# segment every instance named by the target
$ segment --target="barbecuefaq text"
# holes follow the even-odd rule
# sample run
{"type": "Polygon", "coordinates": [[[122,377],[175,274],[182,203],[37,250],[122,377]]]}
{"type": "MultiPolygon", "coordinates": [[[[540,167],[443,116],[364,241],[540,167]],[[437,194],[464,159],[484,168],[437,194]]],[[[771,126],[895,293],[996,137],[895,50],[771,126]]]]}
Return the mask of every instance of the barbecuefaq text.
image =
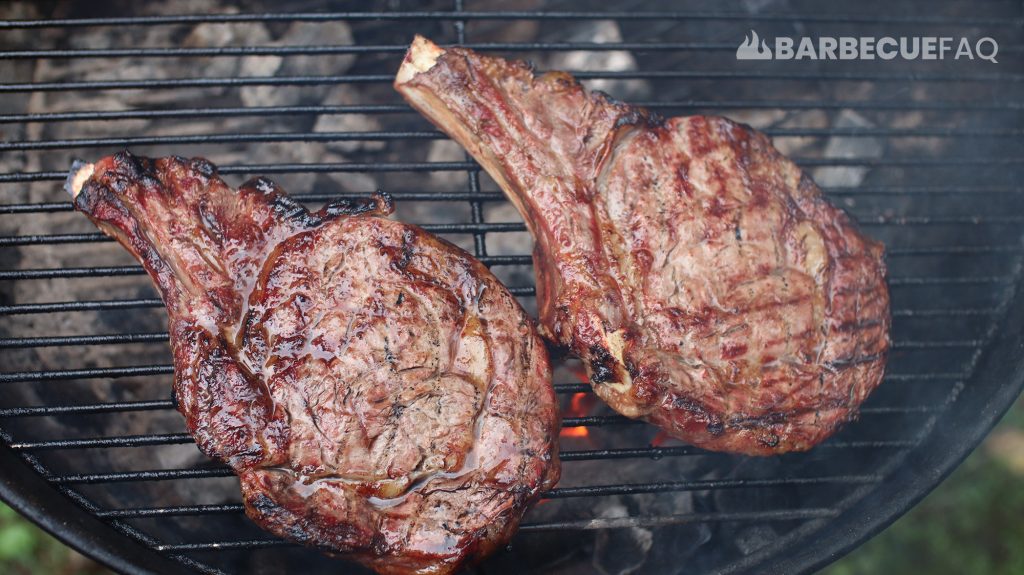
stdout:
{"type": "Polygon", "coordinates": [[[987,36],[972,42],[969,38],[937,37],[838,37],[823,36],[816,38],[775,37],[774,48],[769,48],[765,40],[759,38],[756,31],[751,30],[737,50],[737,60],[886,60],[900,59],[907,60],[973,60],[978,59],[996,63],[999,46],[995,39],[987,36]]]}

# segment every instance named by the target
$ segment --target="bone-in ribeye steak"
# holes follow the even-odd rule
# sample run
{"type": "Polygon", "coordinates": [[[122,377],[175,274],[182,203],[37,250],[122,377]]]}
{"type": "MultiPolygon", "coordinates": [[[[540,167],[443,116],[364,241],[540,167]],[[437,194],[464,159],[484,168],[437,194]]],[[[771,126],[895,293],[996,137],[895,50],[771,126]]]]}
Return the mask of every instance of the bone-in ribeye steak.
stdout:
{"type": "Polygon", "coordinates": [[[534,260],[542,331],[583,358],[596,393],[622,414],[654,423],[680,439],[708,449],[754,454],[770,454],[811,448],[856,414],[858,406],[881,381],[889,345],[889,304],[882,245],[861,235],[843,212],[829,204],[814,183],[757,131],[723,118],[697,116],[666,119],[582,88],[569,74],[554,72],[535,77],[527,64],[483,56],[462,48],[444,49],[417,37],[399,70],[394,86],[416,109],[469,150],[517,206],[535,238],[534,260]]]}
{"type": "Polygon", "coordinates": [[[229,464],[240,477],[246,513],[259,525],[285,538],[349,556],[385,574],[449,573],[508,542],[528,505],[558,480],[557,412],[546,351],[532,323],[513,297],[484,266],[460,249],[417,228],[383,218],[392,211],[389,198],[330,204],[312,214],[266,179],[255,179],[234,191],[217,177],[215,167],[203,159],[147,159],[123,153],[77,169],[68,181],[78,209],[140,260],[159,288],[168,311],[177,398],[189,430],[205,454],[229,464]]]}

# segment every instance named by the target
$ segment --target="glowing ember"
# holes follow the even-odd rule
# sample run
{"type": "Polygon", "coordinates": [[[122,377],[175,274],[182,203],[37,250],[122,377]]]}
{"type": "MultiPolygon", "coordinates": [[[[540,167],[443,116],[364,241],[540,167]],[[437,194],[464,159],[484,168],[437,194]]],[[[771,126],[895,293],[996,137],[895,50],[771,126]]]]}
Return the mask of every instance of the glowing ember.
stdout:
{"type": "Polygon", "coordinates": [[[577,364],[573,363],[566,366],[578,380],[582,383],[589,383],[589,378],[587,373],[585,369],[582,364],[577,364]]]}
{"type": "MultiPolygon", "coordinates": [[[[566,416],[569,417],[582,417],[589,413],[590,406],[593,402],[593,398],[587,393],[581,392],[573,395],[566,416]]],[[[589,436],[589,430],[584,426],[576,427],[562,427],[560,434],[561,437],[571,437],[581,438],[589,436]]]]}
{"type": "Polygon", "coordinates": [[[562,428],[560,432],[560,437],[570,437],[581,438],[586,437],[590,434],[586,426],[581,426],[579,427],[572,427],[562,428]]]}
{"type": "Polygon", "coordinates": [[[651,440],[650,445],[653,447],[660,447],[673,438],[663,431],[659,431],[655,437],[651,440]]]}

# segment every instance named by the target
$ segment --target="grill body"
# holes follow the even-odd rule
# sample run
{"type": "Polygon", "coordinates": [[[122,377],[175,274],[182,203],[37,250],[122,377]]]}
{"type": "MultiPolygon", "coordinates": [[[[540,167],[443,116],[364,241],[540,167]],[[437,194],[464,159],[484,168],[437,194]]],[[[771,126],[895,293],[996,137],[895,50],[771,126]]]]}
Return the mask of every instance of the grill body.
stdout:
{"type": "Polygon", "coordinates": [[[267,536],[243,517],[235,478],[197,452],[173,406],[165,313],[143,270],[71,208],[60,186],[73,157],[94,159],[126,147],[141,155],[205,155],[234,185],[251,175],[269,175],[311,206],[341,195],[362,196],[380,188],[395,196],[399,219],[422,225],[476,254],[535,312],[530,240],[514,209],[478,167],[402,102],[389,84],[412,34],[532,61],[541,69],[570,69],[591,86],[667,115],[722,114],[763,130],[888,249],[893,305],[893,350],[885,382],[865,405],[860,419],[810,453],[758,459],[709,453],[667,440],[653,428],[617,417],[593,397],[571,358],[558,360],[554,379],[564,407],[564,480],[532,511],[509,548],[476,568],[480,573],[799,573],[823,566],[885,526],[926,494],[974,448],[1019,393],[1024,377],[1024,301],[1019,282],[1024,216],[1021,52],[1024,46],[1020,5],[864,2],[837,8],[810,1],[714,3],[629,2],[596,14],[583,2],[534,0],[317,5],[318,12],[271,12],[277,5],[194,0],[186,17],[179,7],[114,3],[100,15],[74,3],[13,4],[0,8],[0,206],[0,497],[78,549],[124,572],[267,573],[338,570],[336,561],[267,536]],[[753,29],[762,38],[839,36],[993,38],[999,45],[998,63],[976,60],[737,61],[735,49],[753,29]]]}

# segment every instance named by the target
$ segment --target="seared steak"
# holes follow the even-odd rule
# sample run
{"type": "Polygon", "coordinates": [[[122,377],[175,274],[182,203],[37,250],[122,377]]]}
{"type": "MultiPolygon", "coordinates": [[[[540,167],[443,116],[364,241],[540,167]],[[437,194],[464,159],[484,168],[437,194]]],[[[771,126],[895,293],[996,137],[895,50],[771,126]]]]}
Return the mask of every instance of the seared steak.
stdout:
{"type": "Polygon", "coordinates": [[[204,453],[230,465],[240,478],[246,512],[258,524],[281,537],[346,555],[385,574],[450,573],[509,541],[528,505],[558,480],[557,412],[545,347],[515,299],[484,266],[460,249],[417,228],[383,218],[393,209],[386,195],[363,201],[337,201],[312,214],[266,179],[255,179],[232,191],[216,174],[216,168],[204,159],[146,159],[122,153],[76,169],[69,181],[76,207],[141,261],[160,289],[168,311],[177,398],[188,429],[204,453]]]}
{"type": "Polygon", "coordinates": [[[482,56],[461,48],[444,49],[417,37],[396,77],[395,87],[416,109],[469,150],[517,206],[536,240],[534,256],[542,331],[583,358],[596,393],[622,414],[654,423],[676,437],[703,448],[751,454],[771,454],[811,448],[856,415],[858,406],[881,381],[889,345],[889,305],[882,245],[861,235],[843,212],[829,204],[814,183],[757,131],[723,118],[695,116],[667,119],[586,90],[567,73],[553,72],[536,77],[527,64],[482,56]]]}

